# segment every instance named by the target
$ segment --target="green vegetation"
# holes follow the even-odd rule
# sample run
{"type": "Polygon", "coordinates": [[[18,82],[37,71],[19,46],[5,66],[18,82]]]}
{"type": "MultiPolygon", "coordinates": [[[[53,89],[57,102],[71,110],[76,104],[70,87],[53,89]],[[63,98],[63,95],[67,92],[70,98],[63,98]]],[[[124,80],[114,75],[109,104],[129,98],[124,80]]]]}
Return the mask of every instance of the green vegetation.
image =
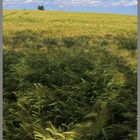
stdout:
{"type": "Polygon", "coordinates": [[[39,10],[45,10],[43,5],[39,6],[36,8],[39,10]]]}
{"type": "Polygon", "coordinates": [[[3,26],[4,30],[4,114],[4,140],[136,140],[137,135],[136,133],[137,91],[136,87],[137,67],[137,17],[133,16],[104,14],[64,12],[50,11],[34,11],[22,10],[20,11],[4,11],[4,22],[3,26]]]}

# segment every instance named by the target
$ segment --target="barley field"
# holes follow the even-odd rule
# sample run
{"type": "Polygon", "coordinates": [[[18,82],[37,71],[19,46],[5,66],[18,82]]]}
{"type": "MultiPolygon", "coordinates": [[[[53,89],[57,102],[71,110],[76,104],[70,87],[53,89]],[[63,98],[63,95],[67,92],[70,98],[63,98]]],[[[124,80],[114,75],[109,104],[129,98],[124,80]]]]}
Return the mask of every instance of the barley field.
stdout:
{"type": "Polygon", "coordinates": [[[126,15],[71,12],[55,11],[41,11],[19,10],[4,10],[3,15],[3,35],[4,63],[4,92],[3,94],[4,108],[3,130],[4,140],[136,140],[137,136],[137,122],[136,118],[137,114],[137,17],[126,15]]]}

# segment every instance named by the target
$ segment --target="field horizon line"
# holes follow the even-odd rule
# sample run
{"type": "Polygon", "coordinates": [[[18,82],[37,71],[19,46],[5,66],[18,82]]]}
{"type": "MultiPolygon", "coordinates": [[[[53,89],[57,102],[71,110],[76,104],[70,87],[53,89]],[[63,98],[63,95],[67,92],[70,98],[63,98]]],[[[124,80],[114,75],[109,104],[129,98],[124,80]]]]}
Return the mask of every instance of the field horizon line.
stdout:
{"type": "Polygon", "coordinates": [[[137,15],[133,14],[125,14],[117,13],[105,12],[101,12],[87,11],[73,11],[59,10],[46,10],[48,9],[44,10],[30,9],[3,9],[3,11],[32,11],[36,12],[34,11],[47,12],[57,12],[72,13],[78,13],[93,14],[97,14],[101,15],[99,14],[103,15],[102,14],[109,15],[113,15],[128,16],[132,16],[137,17],[137,15]]]}

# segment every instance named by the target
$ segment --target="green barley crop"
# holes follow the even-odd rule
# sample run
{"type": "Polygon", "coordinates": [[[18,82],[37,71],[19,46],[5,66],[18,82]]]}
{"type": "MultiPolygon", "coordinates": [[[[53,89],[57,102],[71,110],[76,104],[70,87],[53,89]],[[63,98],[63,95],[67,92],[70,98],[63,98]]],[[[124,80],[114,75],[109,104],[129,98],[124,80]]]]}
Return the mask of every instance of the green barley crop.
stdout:
{"type": "Polygon", "coordinates": [[[137,17],[134,16],[122,15],[87,13],[48,11],[10,10],[5,10],[3,18],[4,21],[3,26],[4,43],[3,41],[4,57],[4,117],[3,121],[4,131],[4,140],[92,140],[136,140],[137,134],[136,126],[137,96],[137,61],[137,17]]]}

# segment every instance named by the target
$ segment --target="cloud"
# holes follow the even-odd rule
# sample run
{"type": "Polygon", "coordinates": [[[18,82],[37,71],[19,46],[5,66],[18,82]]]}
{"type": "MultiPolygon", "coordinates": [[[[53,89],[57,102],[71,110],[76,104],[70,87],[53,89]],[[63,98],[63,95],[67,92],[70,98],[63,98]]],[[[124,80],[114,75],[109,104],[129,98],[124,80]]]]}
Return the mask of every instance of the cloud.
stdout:
{"type": "Polygon", "coordinates": [[[64,7],[67,6],[87,6],[92,5],[92,6],[96,5],[96,6],[101,4],[101,1],[99,0],[56,0],[55,3],[56,4],[64,7]]]}
{"type": "Polygon", "coordinates": [[[137,4],[137,0],[116,0],[118,1],[114,0],[3,0],[3,3],[4,7],[7,6],[21,5],[25,4],[23,5],[36,4],[45,4],[43,5],[50,3],[50,4],[54,4],[60,7],[66,7],[83,6],[90,6],[107,7],[120,7],[118,6],[127,7],[136,6],[137,4]]]}
{"type": "Polygon", "coordinates": [[[110,5],[112,6],[136,6],[137,4],[137,0],[126,1],[122,0],[122,1],[115,2],[110,5]]]}
{"type": "Polygon", "coordinates": [[[6,6],[11,6],[9,7],[19,5],[34,4],[47,4],[48,2],[49,1],[41,0],[3,0],[3,5],[6,6]]]}
{"type": "Polygon", "coordinates": [[[109,7],[113,6],[111,7],[126,6],[124,7],[129,6],[136,6],[137,4],[137,0],[117,0],[119,1],[113,0],[55,0],[54,3],[60,6],[66,7],[66,6],[70,7],[71,6],[96,6],[105,7],[109,7]]]}

